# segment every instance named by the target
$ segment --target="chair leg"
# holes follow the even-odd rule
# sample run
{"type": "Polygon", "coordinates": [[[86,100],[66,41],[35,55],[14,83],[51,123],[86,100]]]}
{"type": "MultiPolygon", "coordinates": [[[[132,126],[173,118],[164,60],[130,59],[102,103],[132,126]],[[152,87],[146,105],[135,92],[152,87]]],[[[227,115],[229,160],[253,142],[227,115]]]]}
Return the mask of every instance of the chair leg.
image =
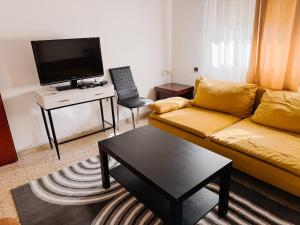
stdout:
{"type": "Polygon", "coordinates": [[[139,106],[137,109],[137,113],[136,124],[139,125],[139,106]]]}
{"type": "Polygon", "coordinates": [[[131,107],[130,111],[131,109],[132,120],[133,126],[134,131],[135,129],[135,122],[133,109],[131,107]]]}
{"type": "Polygon", "coordinates": [[[117,130],[119,130],[119,104],[117,104],[117,130]]]}

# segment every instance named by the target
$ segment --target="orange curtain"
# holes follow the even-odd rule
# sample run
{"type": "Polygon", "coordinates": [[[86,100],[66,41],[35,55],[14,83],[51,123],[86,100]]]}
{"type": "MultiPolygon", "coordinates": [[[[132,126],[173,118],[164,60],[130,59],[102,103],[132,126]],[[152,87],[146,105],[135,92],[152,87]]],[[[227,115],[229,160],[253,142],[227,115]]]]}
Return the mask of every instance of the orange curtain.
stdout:
{"type": "Polygon", "coordinates": [[[298,90],[300,85],[300,0],[257,0],[256,6],[254,26],[252,47],[251,51],[249,69],[247,79],[248,83],[255,83],[263,87],[273,89],[298,90]]]}

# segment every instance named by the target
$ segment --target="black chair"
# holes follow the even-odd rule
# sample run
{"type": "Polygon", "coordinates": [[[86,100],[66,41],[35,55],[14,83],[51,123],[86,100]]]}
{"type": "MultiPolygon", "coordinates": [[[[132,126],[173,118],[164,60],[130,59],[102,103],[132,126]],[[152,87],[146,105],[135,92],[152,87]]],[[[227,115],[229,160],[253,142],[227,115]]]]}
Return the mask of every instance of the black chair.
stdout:
{"type": "Polygon", "coordinates": [[[125,66],[127,67],[114,68],[109,70],[114,87],[117,94],[117,123],[119,128],[119,105],[130,109],[131,111],[132,119],[133,123],[133,127],[135,130],[135,121],[133,109],[137,107],[137,123],[138,125],[139,112],[139,108],[150,104],[154,101],[151,100],[146,98],[140,97],[136,86],[133,79],[132,73],[129,66],[125,66]]]}

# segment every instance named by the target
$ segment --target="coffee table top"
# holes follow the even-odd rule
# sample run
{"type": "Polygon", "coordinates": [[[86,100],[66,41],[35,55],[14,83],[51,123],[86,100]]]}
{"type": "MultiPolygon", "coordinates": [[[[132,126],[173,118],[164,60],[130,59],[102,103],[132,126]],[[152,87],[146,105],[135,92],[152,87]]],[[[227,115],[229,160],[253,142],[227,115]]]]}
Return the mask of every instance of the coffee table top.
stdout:
{"type": "Polygon", "coordinates": [[[159,189],[170,198],[178,199],[199,187],[204,186],[211,177],[216,175],[222,168],[231,163],[231,160],[219,155],[199,146],[150,126],[145,126],[132,131],[126,132],[120,135],[99,142],[100,147],[126,167],[159,189]]]}

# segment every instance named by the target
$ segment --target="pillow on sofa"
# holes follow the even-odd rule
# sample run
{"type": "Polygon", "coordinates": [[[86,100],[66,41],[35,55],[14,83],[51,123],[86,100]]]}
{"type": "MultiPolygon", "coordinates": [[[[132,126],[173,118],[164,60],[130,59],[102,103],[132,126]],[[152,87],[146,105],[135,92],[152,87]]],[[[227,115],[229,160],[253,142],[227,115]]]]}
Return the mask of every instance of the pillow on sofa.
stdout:
{"type": "Polygon", "coordinates": [[[214,80],[210,80],[203,77],[199,78],[199,83],[193,103],[193,105],[207,109],[223,112],[242,118],[246,118],[252,113],[255,96],[257,88],[257,85],[253,84],[248,84],[236,83],[214,80]]]}
{"type": "Polygon", "coordinates": [[[272,127],[277,128],[291,132],[300,133],[300,92],[284,91],[276,91],[266,90],[263,96],[259,105],[251,119],[254,122],[272,127]]]}
{"type": "Polygon", "coordinates": [[[186,107],[190,105],[191,105],[191,101],[187,99],[180,97],[170,97],[172,98],[162,99],[164,100],[159,100],[147,106],[156,113],[160,113],[158,114],[169,112],[178,109],[186,107]]]}

